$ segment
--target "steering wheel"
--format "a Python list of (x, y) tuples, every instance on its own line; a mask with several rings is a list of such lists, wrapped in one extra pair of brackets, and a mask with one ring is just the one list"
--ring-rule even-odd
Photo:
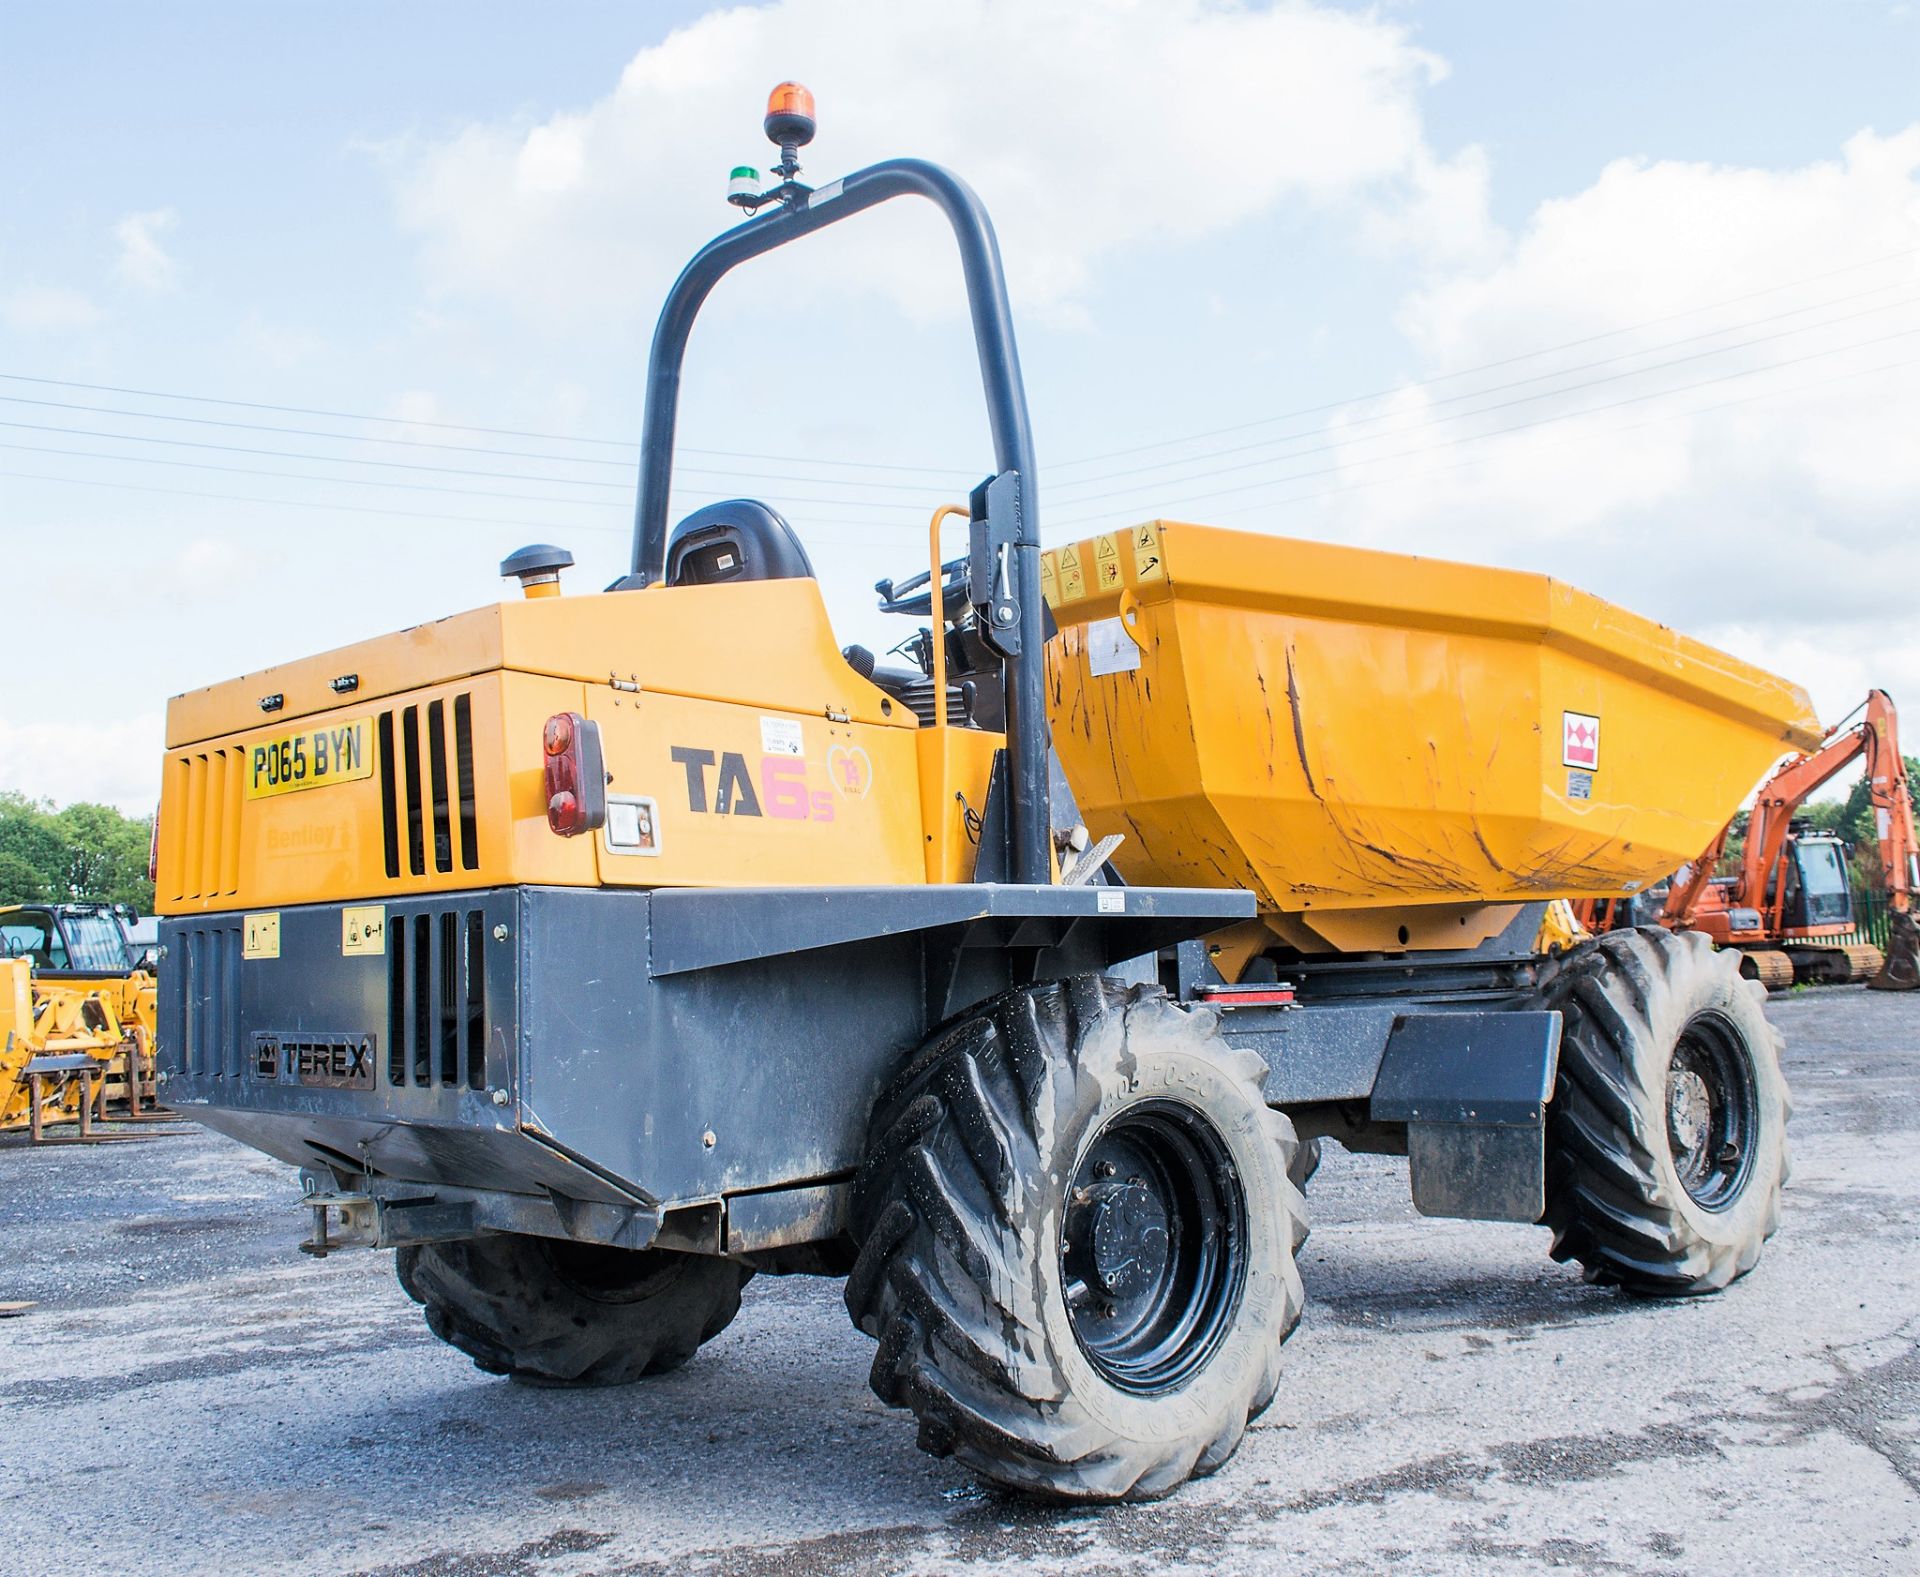
[[(924, 617), (932, 615), (931, 572), (924, 569), (897, 582), (890, 579), (877, 582), (874, 589), (880, 598), (879, 612)], [(942, 564), (942, 617), (950, 622), (964, 614), (969, 605), (967, 581), (967, 560), (964, 556)]]

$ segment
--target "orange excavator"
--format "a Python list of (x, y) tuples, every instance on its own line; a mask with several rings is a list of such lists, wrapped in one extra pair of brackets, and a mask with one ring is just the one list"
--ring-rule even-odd
[[(1915, 920), (1916, 895), (1920, 895), (1920, 850), (1893, 703), (1884, 690), (1870, 691), (1860, 722), (1832, 729), (1815, 753), (1782, 766), (1758, 791), (1749, 819), (1738, 870), (1732, 876), (1715, 876), (1732, 824), (1671, 884), (1658, 922), (1672, 929), (1702, 931), (1718, 945), (1743, 951), (1743, 972), (1776, 990), (1795, 983), (1840, 983), (1862, 980), (1875, 989), (1920, 990), (1920, 929)], [(1796, 814), (1811, 794), (1863, 756), (1891, 922), (1887, 949), (1839, 941), (1856, 927), (1842, 840), (1795, 822)], [(1595, 915), (1599, 928), (1625, 917)]]

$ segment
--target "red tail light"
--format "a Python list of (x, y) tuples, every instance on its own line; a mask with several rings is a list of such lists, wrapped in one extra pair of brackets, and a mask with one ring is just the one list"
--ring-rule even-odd
[(547, 817), (552, 832), (570, 838), (603, 827), (606, 819), (606, 777), (598, 725), (574, 712), (562, 712), (549, 717), (543, 731), (544, 777)]

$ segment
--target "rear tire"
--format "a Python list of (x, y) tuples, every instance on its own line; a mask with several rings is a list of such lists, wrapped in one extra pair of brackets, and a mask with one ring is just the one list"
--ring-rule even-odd
[(862, 1247), (845, 1294), (854, 1323), (879, 1342), (870, 1380), (878, 1397), (918, 1415), (920, 1446), (1014, 1489), (1070, 1500), (1154, 1500), (1225, 1462), (1278, 1388), (1280, 1345), (1298, 1321), (1303, 1297), (1293, 1252), (1305, 1231), (1302, 1198), (1287, 1174), (1296, 1149), (1291, 1122), (1262, 1101), (1263, 1059), (1225, 1046), (1211, 1012), (1178, 1009), (1158, 989), (1085, 978), (1008, 993), (936, 1032), (880, 1099), (854, 1196), (854, 1229)]
[(1553, 1231), (1553, 1258), (1581, 1262), (1588, 1280), (1651, 1296), (1685, 1296), (1718, 1291), (1752, 1268), (1779, 1222), (1781, 1189), (1788, 1175), (1788, 1094), (1779, 1066), (1780, 1037), (1763, 1015), (1764, 986), (1741, 977), (1738, 953), (1716, 952), (1703, 934), (1646, 929), (1609, 933), (1542, 965), (1542, 1006), (1561, 1010), (1564, 1022), (1555, 1094), (1549, 1109), (1546, 1223)]
[(1294, 1155), (1288, 1166), (1288, 1176), (1303, 1196), (1308, 1183), (1318, 1170), (1322, 1160), (1322, 1140), (1318, 1137), (1297, 1141)]
[(521, 1234), (493, 1234), (475, 1238), (402, 1247), (395, 1266), (401, 1286), (423, 1309), (432, 1333), (469, 1356), (479, 1369), (529, 1383), (562, 1386), (620, 1385), (677, 1368), (733, 1320), (751, 1270), (730, 1260), (659, 1249), (634, 1251)]

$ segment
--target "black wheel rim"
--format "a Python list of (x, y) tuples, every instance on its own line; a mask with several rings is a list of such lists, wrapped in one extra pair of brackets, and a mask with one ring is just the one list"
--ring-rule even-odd
[(1116, 1387), (1137, 1394), (1153, 1394), (1177, 1387), (1207, 1363), (1233, 1323), (1246, 1277), (1247, 1211), (1242, 1184), (1219, 1132), (1196, 1110), (1170, 1101), (1132, 1106), (1097, 1130), (1074, 1173), (1063, 1218), (1060, 1268), (1070, 1322), (1078, 1345), (1100, 1373)]
[(1725, 1210), (1739, 1199), (1751, 1174), (1759, 1119), (1752, 1062), (1741, 1036), (1718, 1015), (1703, 1015), (1690, 1021), (1675, 1044), (1666, 1080), (1666, 1122), (1671, 1157), (1683, 1189), (1698, 1205), (1710, 1210)]

